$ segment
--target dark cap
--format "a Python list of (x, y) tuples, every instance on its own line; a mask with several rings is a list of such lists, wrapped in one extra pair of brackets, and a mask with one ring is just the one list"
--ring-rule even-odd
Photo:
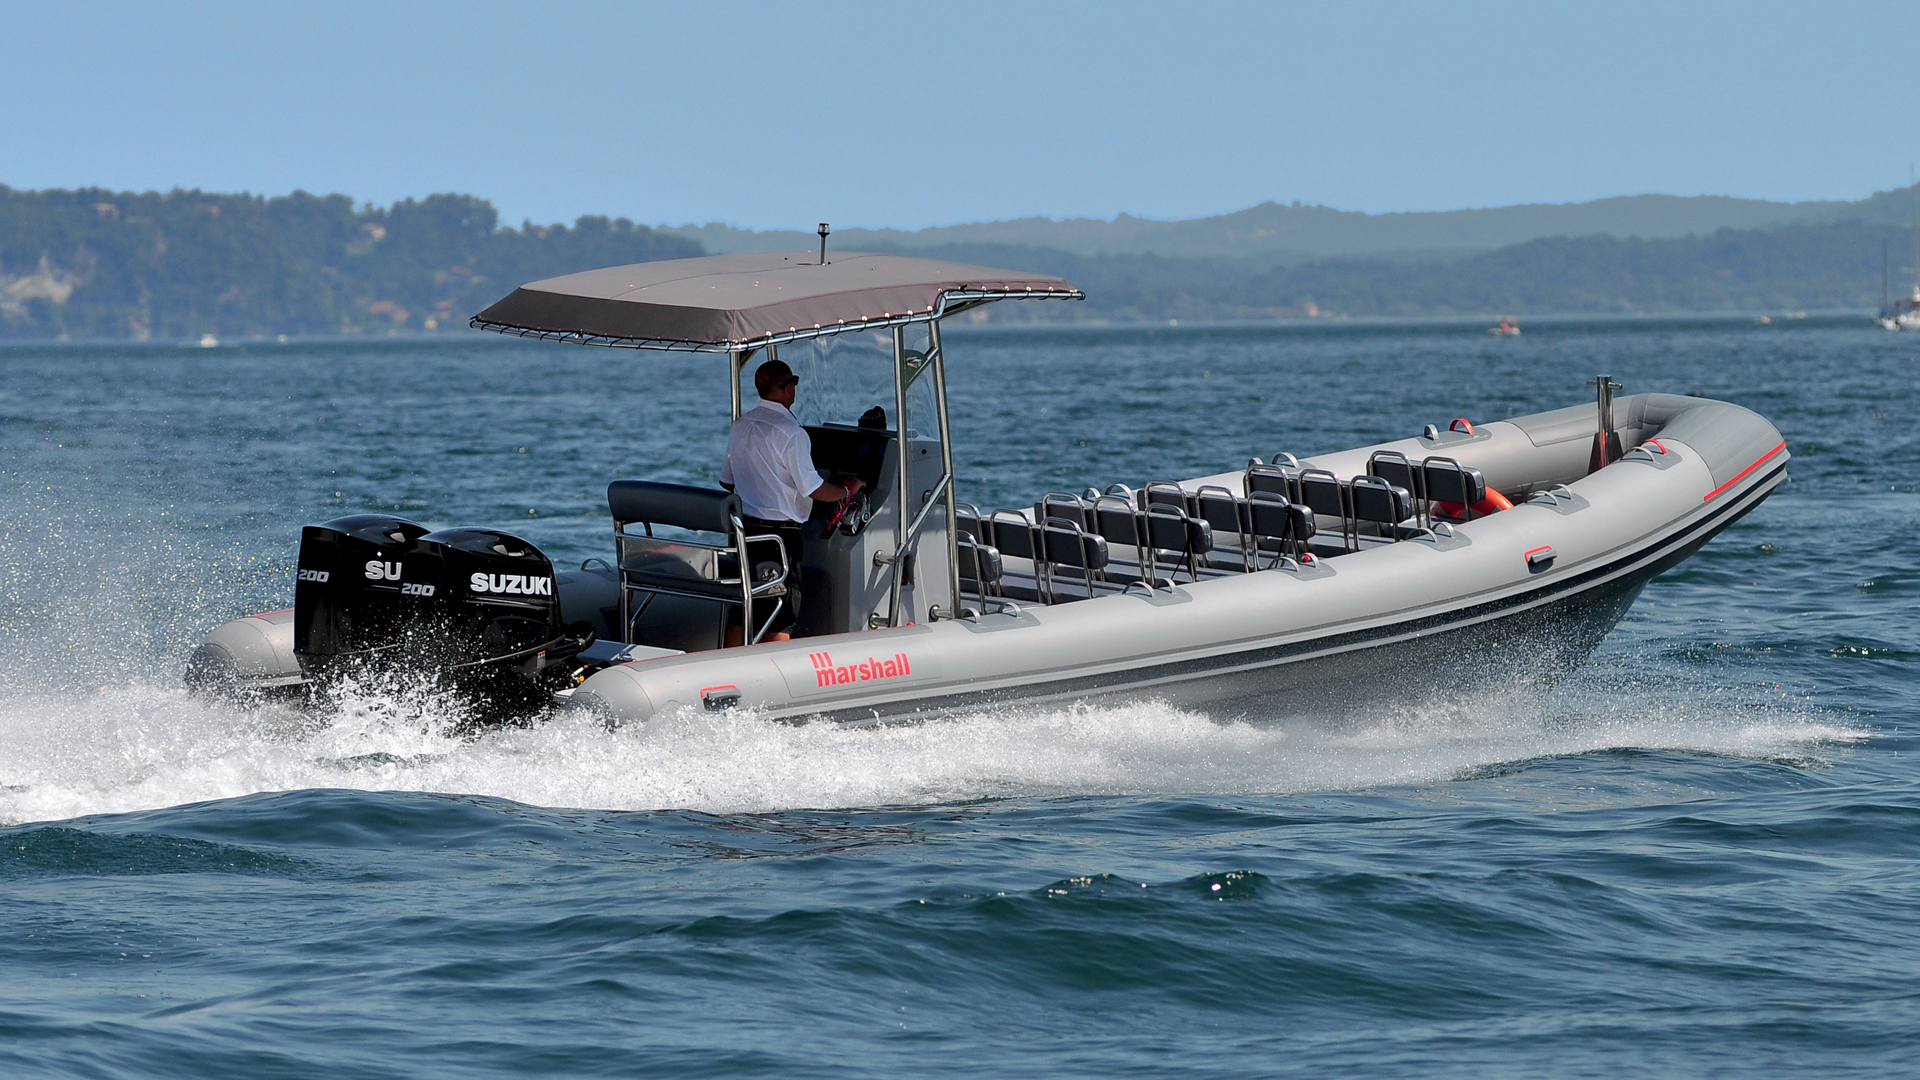
[(759, 395), (765, 397), (771, 392), (784, 388), (799, 381), (787, 364), (778, 359), (770, 359), (758, 367), (754, 374), (754, 385)]

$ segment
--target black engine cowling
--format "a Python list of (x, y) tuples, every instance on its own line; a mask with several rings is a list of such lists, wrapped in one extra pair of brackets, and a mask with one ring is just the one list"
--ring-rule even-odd
[(483, 528), (453, 528), (427, 534), (402, 565), (402, 604), (416, 640), (412, 650), (431, 665), (458, 672), (510, 673), (535, 679), (551, 674), (594, 640), (588, 624), (563, 625), (553, 563), (530, 542), (500, 531)]
[(401, 518), (376, 513), (344, 517), (302, 530), (295, 595), (294, 651), (309, 676), (344, 657), (363, 657), (399, 647), (405, 628), (401, 602), (402, 567), (428, 529)]

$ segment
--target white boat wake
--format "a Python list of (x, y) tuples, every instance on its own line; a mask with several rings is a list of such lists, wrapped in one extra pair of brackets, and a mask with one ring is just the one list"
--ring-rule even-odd
[(538, 727), (460, 735), (460, 715), (425, 694), (360, 692), (327, 718), (271, 707), (246, 709), (204, 702), (166, 684), (139, 682), (82, 696), (12, 696), (0, 705), (0, 825), (137, 811), (273, 791), (324, 788), (480, 794), (541, 806), (635, 811), (677, 809), (722, 813), (936, 804), (988, 798), (1093, 795), (1270, 795), (1445, 782), (1494, 766), (1626, 747), (1816, 762), (1823, 748), (1865, 735), (1795, 701), (1726, 703), (1713, 694), (1586, 692), (1576, 682), (1543, 698), (1397, 710), (1359, 727), (1326, 728), (1216, 720), (1159, 704), (999, 712), (881, 728), (773, 722), (747, 713), (675, 713), (614, 732), (586, 717), (563, 717)]

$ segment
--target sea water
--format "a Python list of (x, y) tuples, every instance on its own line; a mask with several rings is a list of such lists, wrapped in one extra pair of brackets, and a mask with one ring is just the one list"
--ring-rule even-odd
[(751, 713), (677, 714), (616, 731), (572, 719), (474, 737), (460, 734), (458, 706), (408, 682), (358, 688), (328, 715), (196, 701), (179, 684), (186, 653), (225, 618), (289, 606), (299, 525), (366, 510), (519, 532), (566, 565), (609, 553), (604, 484), (618, 476), (712, 482), (726, 427), (726, 379), (714, 360), (492, 339), (294, 341), (199, 349), (145, 343), (0, 346), (0, 1073), (11, 1076), (1620, 1075), (1905, 1074), (1920, 1064), (1920, 775), (1915, 739), (1920, 338), (1818, 317), (1760, 328), (1742, 320), (1530, 321), (1520, 339), (1491, 339), (1479, 323), (956, 330), (947, 337), (961, 495), (982, 507), (1026, 505), (1042, 492), (1212, 473), (1283, 451), (1308, 454), (1590, 400), (1589, 377), (1740, 402), (1775, 421), (1793, 449), (1792, 483), (1646, 592), (1586, 667), (1550, 692), (1525, 700), (1440, 678), (1426, 701), (1327, 730), (1286, 724), (1286, 702), (1224, 718), (1154, 703), (1012, 710), (875, 730), (772, 723)]

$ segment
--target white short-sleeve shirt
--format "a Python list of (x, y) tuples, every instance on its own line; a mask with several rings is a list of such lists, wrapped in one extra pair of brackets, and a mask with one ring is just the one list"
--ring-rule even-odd
[(826, 481), (812, 464), (810, 437), (784, 404), (762, 400), (758, 407), (744, 413), (732, 426), (719, 478), (739, 495), (744, 515), (768, 520), (804, 522), (812, 512), (811, 494)]

